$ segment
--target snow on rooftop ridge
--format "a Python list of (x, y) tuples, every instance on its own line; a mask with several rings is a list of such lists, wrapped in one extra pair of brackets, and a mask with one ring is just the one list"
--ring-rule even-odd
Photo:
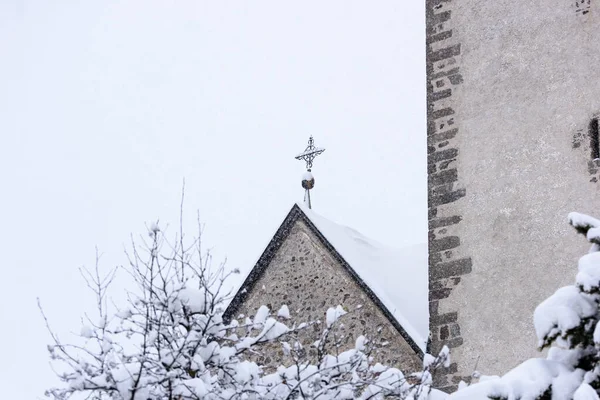
[(307, 171), (303, 173), (302, 180), (306, 180), (309, 181), (313, 179), (315, 179), (314, 178), (313, 174), (309, 171)]
[(333, 222), (317, 214), (299, 202), (298, 206), (321, 233), (374, 293), (402, 327), (410, 336), (424, 353), (429, 332), (428, 279), (428, 265), (427, 244), (423, 244), (397, 249), (385, 245), (370, 239), (353, 229)]

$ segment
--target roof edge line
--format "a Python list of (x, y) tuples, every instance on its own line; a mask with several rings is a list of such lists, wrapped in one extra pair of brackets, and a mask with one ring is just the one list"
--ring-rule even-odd
[(323, 244), (348, 272), (355, 282), (366, 292), (369, 297), (382, 312), (384, 315), (420, 358), (423, 359), (424, 355), (424, 351), (423, 350), (401, 325), (381, 300), (370, 288), (336, 249), (324, 236), (301, 208), (296, 203), (295, 205), (301, 212), (300, 217)]
[(254, 266), (251, 270), (242, 284), (239, 288), (224, 312), (223, 317), (225, 321), (230, 321), (235, 313), (246, 299), (251, 290), (253, 289), (256, 282), (262, 275), (264, 271), (268, 266), (285, 239), (289, 235), (293, 223), (298, 220), (302, 211), (298, 205), (295, 203), (284, 219)]

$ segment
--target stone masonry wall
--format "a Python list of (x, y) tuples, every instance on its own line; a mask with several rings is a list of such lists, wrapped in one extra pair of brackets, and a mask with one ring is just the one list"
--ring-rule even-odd
[(595, 2), (567, 0), (535, 0), (524, 2), (508, 0), (427, 0), (427, 53), (430, 262), (431, 350), (449, 342), (454, 365), (445, 375), (436, 377), (438, 386), (452, 389), (460, 379), (468, 378), (475, 369), (486, 375), (503, 374), (529, 357), (542, 356), (537, 350), (532, 317), (535, 307), (560, 287), (573, 282), (578, 258), (587, 251), (588, 244), (576, 235), (566, 222), (567, 212), (576, 211), (599, 215), (598, 161), (591, 159), (593, 140), (589, 137), (590, 123), (600, 112), (600, 10)]
[[(445, 205), (460, 201), (467, 193), (458, 173), (457, 166), (460, 155), (458, 141), (461, 133), (458, 125), (459, 116), (453, 107), (452, 97), (454, 89), (463, 83), (463, 79), (460, 68), (461, 44), (453, 37), (451, 2), (447, 0), (429, 0), (426, 5), (427, 9), (427, 64), (428, 176), (429, 227), (430, 331), (430, 353), (437, 354), (443, 345), (447, 345), (452, 351), (463, 344), (460, 325), (458, 321), (459, 309), (451, 309), (441, 312), (440, 303), (450, 296), (453, 289), (461, 282), (462, 276), (471, 272), (472, 260), (460, 249), (461, 241), (459, 227), (463, 217)], [(449, 391), (455, 390), (460, 380), (469, 380), (468, 376), (452, 375), (457, 372), (457, 365), (454, 361), (449, 369), (438, 371), (435, 376), (434, 385), (438, 388)]]
[[(340, 352), (354, 347), (355, 340), (359, 335), (364, 335), (376, 341), (380, 350), (373, 355), (375, 360), (385, 364), (399, 367), (404, 371), (414, 371), (420, 369), (422, 362), (420, 358), (345, 269), (329, 255), (328, 251), (320, 246), (319, 241), (303, 221), (297, 220), (292, 227), (290, 233), (281, 245), (270, 263), (256, 282), (243, 303), (235, 313), (253, 316), (260, 305), (267, 305), (275, 315), (283, 303), (289, 307), (291, 320), (285, 322), (291, 324), (319, 320), (324, 322), (326, 310), (339, 304), (351, 312), (340, 319), (341, 324), (335, 331), (336, 336), (343, 339)], [(292, 362), (284, 356), (281, 348), (277, 344), (259, 356), (259, 361), (269, 366), (271, 370), (278, 365), (287, 365)], [(298, 338), (313, 359), (317, 352), (311, 346), (320, 336), (325, 324), (319, 324), (301, 332)]]

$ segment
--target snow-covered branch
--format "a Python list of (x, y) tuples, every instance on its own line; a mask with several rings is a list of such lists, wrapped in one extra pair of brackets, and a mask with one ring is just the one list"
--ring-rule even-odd
[[(83, 398), (120, 400), (197, 399), (373, 399), (392, 398), (425, 400), (431, 392), (431, 370), (449, 362), (447, 348), (437, 357), (426, 356), (423, 371), (406, 376), (397, 369), (373, 363), (370, 355), (373, 344), (366, 336), (357, 337), (353, 349), (340, 351), (340, 341), (333, 329), (346, 312), (341, 306), (332, 307), (326, 312), (324, 330), (316, 343), (317, 359), (309, 359), (297, 338), (300, 331), (317, 323), (310, 321), (289, 327), (285, 323), (289, 318), (289, 308), (284, 304), (274, 316), (266, 306), (259, 307), (254, 316), (243, 321), (224, 321), (223, 313), (231, 296), (225, 283), (229, 276), (237, 271), (227, 271), (222, 263), (213, 269), (210, 253), (202, 251), (200, 237), (186, 243), (181, 230), (174, 240), (168, 241), (158, 223), (149, 226), (148, 237), (133, 241), (127, 253), (128, 263), (124, 270), (133, 281), (125, 303), (107, 307), (107, 292), (116, 275), (114, 269), (103, 275), (97, 262), (94, 271), (82, 270), (83, 277), (97, 299), (96, 316), (86, 315), (78, 337), (70, 343), (62, 342), (46, 321), (53, 343), (48, 347), (55, 368), (64, 385), (47, 391), (47, 395), (59, 400)], [(291, 355), (292, 365), (278, 367), (275, 373), (263, 374), (263, 367), (255, 362), (256, 355), (270, 351), (271, 346), (281, 346), (286, 354)]]

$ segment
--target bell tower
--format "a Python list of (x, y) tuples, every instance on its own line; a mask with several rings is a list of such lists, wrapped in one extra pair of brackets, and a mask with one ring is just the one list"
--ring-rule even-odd
[(600, 114), (600, 5), (584, 0), (483, 1), (479, 0), (427, 0), (427, 54), (428, 152), (430, 351), (435, 353), (444, 343), (451, 348), (453, 366), (436, 378), (437, 387), (451, 389), (462, 379), (467, 380), (475, 369), (484, 374), (502, 374), (523, 360), (537, 355), (532, 316), (536, 305), (561, 286), (571, 282), (578, 255), (586, 248), (569, 229), (566, 216), (571, 210), (597, 215), (600, 205), (598, 118)]

